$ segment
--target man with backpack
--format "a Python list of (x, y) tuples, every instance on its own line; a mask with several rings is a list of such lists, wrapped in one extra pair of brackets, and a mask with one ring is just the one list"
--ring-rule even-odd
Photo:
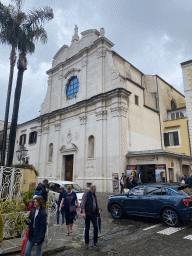
[(38, 186), (36, 188), (34, 195), (42, 196), (45, 202), (46, 205), (47, 199), (47, 194), (49, 191), (48, 187), (47, 189), (48, 180), (46, 179), (44, 180), (43, 181), (43, 182), (38, 184)]

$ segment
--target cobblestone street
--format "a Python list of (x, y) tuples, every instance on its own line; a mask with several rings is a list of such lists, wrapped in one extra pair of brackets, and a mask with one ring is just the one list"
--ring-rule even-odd
[[(92, 225), (90, 231), (90, 245), (89, 250), (85, 250), (84, 245), (84, 220), (82, 219), (75, 221), (73, 228), (73, 236), (65, 236), (66, 230), (65, 224), (60, 226), (53, 226), (56, 222), (56, 216), (52, 217), (50, 222), (48, 239), (47, 244), (45, 241), (43, 248), (43, 256), (53, 255), (57, 256), (68, 255), (91, 255), (95, 256), (106, 255), (110, 256), (115, 255), (120, 255), (141, 256), (145, 255), (154, 256), (164, 256), (168, 255), (170, 256), (191, 255), (192, 229), (192, 223), (185, 223), (176, 228), (167, 227), (161, 220), (157, 219), (131, 216), (126, 216), (119, 220), (114, 219), (107, 211), (107, 205), (109, 194), (105, 193), (97, 193), (97, 196), (100, 208), (102, 208), (102, 219), (101, 235), (99, 232), (99, 241), (100, 249), (93, 248), (93, 230)], [(19, 256), (18, 252), (15, 256)]]
[[(94, 248), (92, 239), (90, 239), (90, 248), (86, 251), (84, 247), (83, 235), (84, 229), (84, 220), (79, 220), (74, 223), (74, 233), (73, 237), (66, 237), (64, 236), (66, 229), (65, 227), (53, 227), (56, 233), (54, 237), (65, 240), (64, 245), (67, 249), (62, 252), (56, 253), (54, 255), (97, 255), (127, 255), (140, 256), (147, 255), (151, 256), (156, 255), (161, 256), (167, 255), (171, 256), (180, 255), (190, 255), (191, 251), (192, 230), (190, 223), (183, 224), (177, 228), (170, 228), (164, 225), (161, 220), (150, 218), (127, 216), (120, 220), (113, 219), (107, 211), (107, 203), (109, 194), (105, 194), (97, 193), (99, 205), (102, 209), (102, 230), (99, 239), (100, 248), (98, 250)], [(91, 226), (90, 234), (93, 238), (93, 230)]]

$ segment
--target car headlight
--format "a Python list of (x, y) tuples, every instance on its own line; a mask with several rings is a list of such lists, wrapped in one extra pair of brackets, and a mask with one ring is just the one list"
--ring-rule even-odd
[(112, 195), (110, 195), (109, 198), (110, 199), (114, 196)]

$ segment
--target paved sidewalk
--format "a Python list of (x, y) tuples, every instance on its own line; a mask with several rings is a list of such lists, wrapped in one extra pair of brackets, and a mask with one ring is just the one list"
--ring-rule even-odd
[[(56, 217), (54, 214), (51, 219), (50, 224), (48, 236), (48, 239), (44, 242), (43, 247), (43, 253), (48, 252), (64, 250), (73, 248), (77, 248), (81, 247), (81, 243), (83, 243), (84, 222), (84, 220), (83, 219), (75, 221), (73, 227), (73, 236), (65, 236), (66, 230), (66, 225), (54, 226), (54, 223), (56, 223)], [(3, 253), (4, 254), (10, 255), (10, 253), (17, 252), (19, 252), (21, 248), (22, 240), (21, 238), (16, 238), (18, 239), (5, 240), (2, 245)]]
[[(46, 255), (50, 255), (54, 253), (55, 252), (63, 251), (71, 249), (76, 249), (81, 248), (84, 244), (84, 219), (82, 219), (74, 221), (73, 230), (73, 236), (65, 236), (66, 230), (66, 225), (54, 226), (56, 222), (56, 214), (53, 214), (50, 220), (48, 235), (48, 239), (44, 242), (43, 247), (43, 254)], [(19, 255), (20, 250), (21, 248), (22, 240), (23, 239), (19, 238), (18, 239), (6, 240), (3, 243), (2, 250), (3, 248), (3, 254), (10, 255), (10, 254)], [(106, 206), (107, 206), (108, 196), (112, 194), (113, 193), (97, 193), (98, 200), (99, 204), (99, 207), (103, 208), (102, 216), (106, 215), (107, 211)], [(93, 229), (91, 225), (90, 232), (90, 241), (92, 241), (93, 233)], [(103, 227), (106, 225), (110, 225), (110, 223), (106, 224), (103, 221), (102, 226)], [(102, 232), (102, 235), (105, 235), (105, 227)], [(61, 221), (61, 216), (60, 219)]]

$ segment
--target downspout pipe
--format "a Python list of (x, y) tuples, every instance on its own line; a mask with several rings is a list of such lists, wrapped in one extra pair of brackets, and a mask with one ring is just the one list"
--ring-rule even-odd
[(158, 106), (157, 107), (159, 110), (159, 119), (160, 129), (161, 143), (161, 149), (163, 149), (162, 134), (162, 128), (160, 114), (160, 107), (159, 100), (159, 96), (158, 83), (157, 76), (156, 74), (156, 78), (157, 90), (157, 100)]

